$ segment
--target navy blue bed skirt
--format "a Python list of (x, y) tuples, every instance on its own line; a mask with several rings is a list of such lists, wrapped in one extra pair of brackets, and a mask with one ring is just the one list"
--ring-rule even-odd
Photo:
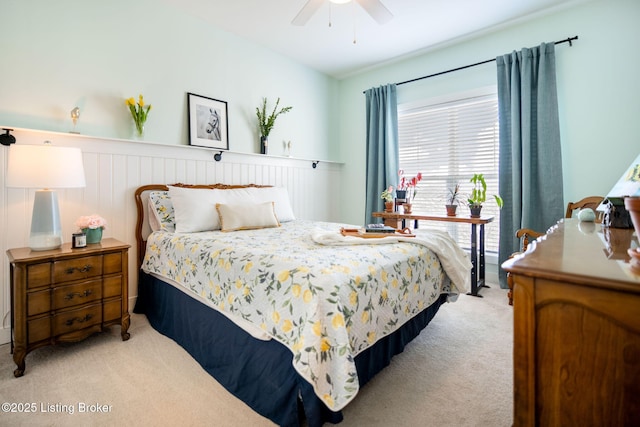
[[(321, 426), (325, 423), (338, 423), (343, 420), (342, 412), (331, 412), (315, 394), (312, 386), (294, 370), (291, 351), (276, 340), (264, 341), (256, 339), (237, 326), (226, 317), (168, 284), (141, 271), (139, 280), (137, 301), (134, 312), (146, 315), (152, 327), (179, 344), (211, 375), (231, 393), (250, 406), (253, 410), (281, 426), (302, 426), (304, 418), (309, 427)], [(359, 380), (361, 387), (377, 373), (389, 364), (393, 356), (403, 351), (404, 347), (419, 334), (435, 315), (442, 303), (446, 301), (446, 295), (442, 295), (437, 301), (391, 335), (379, 340), (375, 345), (359, 354), (355, 359)]]

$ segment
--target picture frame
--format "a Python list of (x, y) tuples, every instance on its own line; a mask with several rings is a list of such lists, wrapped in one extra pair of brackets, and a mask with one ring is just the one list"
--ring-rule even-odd
[(224, 150), (229, 150), (227, 102), (220, 100), (191, 93), (187, 93), (188, 97), (189, 137), (189, 145)]

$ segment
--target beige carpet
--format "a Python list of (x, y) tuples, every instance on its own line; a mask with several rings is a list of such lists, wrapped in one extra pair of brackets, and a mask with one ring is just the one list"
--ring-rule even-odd
[[(118, 326), (82, 342), (38, 349), (27, 356), (25, 377), (13, 378), (14, 364), (7, 345), (0, 346), (0, 403), (12, 403), (15, 410), (35, 409), (35, 413), (15, 413), (0, 411), (0, 425), (23, 426), (131, 425), (142, 426), (268, 426), (273, 425), (227, 392), (175, 343), (152, 329), (143, 315), (132, 315), (130, 341), (121, 342)], [(391, 364), (362, 389), (354, 401), (343, 411), (345, 419), (339, 426), (511, 426), (512, 419), (512, 308), (507, 305), (506, 292), (493, 285), (481, 291), (484, 299), (462, 295), (456, 303), (444, 305), (431, 323)], [(100, 409), (107, 412), (91, 412)]]

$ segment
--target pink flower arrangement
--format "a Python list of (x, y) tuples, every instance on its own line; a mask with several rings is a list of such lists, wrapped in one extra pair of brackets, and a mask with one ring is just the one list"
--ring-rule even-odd
[(417, 193), (416, 188), (417, 184), (422, 180), (422, 176), (421, 172), (418, 172), (417, 175), (409, 179), (404, 176), (404, 171), (399, 169), (398, 173), (399, 177), (399, 181), (398, 190), (403, 190), (408, 191), (410, 195), (408, 199), (414, 199)]
[(95, 214), (88, 216), (82, 216), (77, 219), (75, 224), (78, 228), (83, 229), (90, 228), (88, 229), (106, 228), (107, 223), (105, 219)]

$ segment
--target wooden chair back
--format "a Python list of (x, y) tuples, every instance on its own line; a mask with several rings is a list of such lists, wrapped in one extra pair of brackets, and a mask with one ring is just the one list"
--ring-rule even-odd
[(595, 222), (600, 223), (602, 222), (602, 212), (599, 212), (595, 209), (601, 204), (605, 197), (597, 196), (590, 196), (582, 199), (577, 202), (568, 202), (567, 209), (565, 215), (566, 218), (572, 218), (574, 211), (578, 209), (591, 208), (596, 214), (596, 218)]

